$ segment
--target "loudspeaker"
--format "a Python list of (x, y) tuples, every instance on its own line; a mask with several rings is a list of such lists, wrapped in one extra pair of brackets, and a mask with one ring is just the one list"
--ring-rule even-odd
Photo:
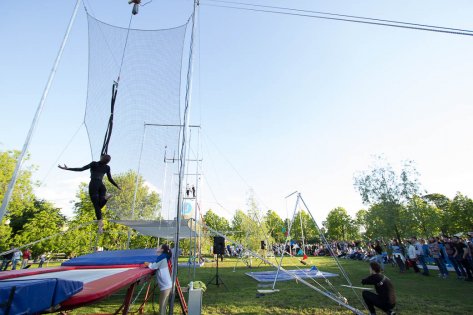
[(264, 250), (266, 249), (266, 243), (263, 239), (263, 241), (261, 241), (261, 249)]
[(214, 236), (213, 253), (214, 254), (221, 255), (225, 254), (225, 239), (224, 237), (216, 236), (215, 238)]

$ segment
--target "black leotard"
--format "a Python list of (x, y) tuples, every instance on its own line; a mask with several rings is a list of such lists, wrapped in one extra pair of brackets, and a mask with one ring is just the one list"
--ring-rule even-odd
[(110, 172), (110, 167), (106, 164), (105, 164), (98, 162), (94, 161), (89, 164), (80, 168), (68, 168), (68, 170), (73, 171), (83, 171), (89, 169), (90, 169), (91, 174), (90, 179), (91, 177), (91, 181), (94, 180), (98, 180), (102, 181), (105, 174), (106, 174), (108, 179), (112, 184), (118, 188), (118, 186), (114, 180), (113, 179)]

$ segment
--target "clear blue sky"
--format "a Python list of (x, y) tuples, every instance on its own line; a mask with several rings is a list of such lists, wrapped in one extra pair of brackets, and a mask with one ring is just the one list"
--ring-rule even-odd
[[(253, 187), (262, 209), (271, 208), (286, 216), (284, 197), (295, 190), (300, 190), (319, 223), (333, 207), (342, 206), (353, 214), (363, 206), (353, 186), (353, 173), (368, 168), (372, 154), (383, 154), (394, 164), (404, 159), (415, 160), (424, 189), (453, 197), (456, 191), (473, 196), (471, 180), (473, 174), (471, 141), (473, 114), (472, 88), (473, 84), (473, 37), (435, 33), (225, 9), (201, 6), (197, 50), (195, 57), (192, 122), (203, 126), (204, 185), (202, 190), (203, 208), (230, 217), (237, 208), (245, 209), (248, 190)], [(0, 150), (21, 149), (71, 14), (75, 1), (30, 1), (1, 2), (0, 37), (2, 41), (0, 52)], [(36, 176), (37, 180), (47, 179), (38, 194), (57, 203), (68, 216), (78, 182), (87, 181), (88, 174), (64, 173), (50, 168), (82, 122), (85, 108), (87, 75), (87, 25), (85, 14), (82, 9), (77, 18), (30, 150), (32, 163), (39, 166)], [(460, 28), (473, 29), (471, 1), (280, 1), (261, 1), (256, 3)], [(182, 25), (192, 11), (192, 0), (155, 0), (140, 10), (133, 27), (151, 29)], [(131, 8), (125, 0), (87, 0), (95, 17), (112, 24), (126, 26)], [(76, 166), (86, 164), (91, 159), (86, 134), (83, 127), (59, 161)]]

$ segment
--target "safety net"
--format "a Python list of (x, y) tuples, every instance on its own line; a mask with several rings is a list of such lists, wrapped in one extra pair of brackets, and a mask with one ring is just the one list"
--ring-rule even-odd
[[(98, 160), (102, 152), (106, 132), (111, 133), (107, 153), (112, 156), (111, 168), (114, 174), (132, 171), (140, 174), (148, 187), (161, 194), (165, 188), (165, 173), (171, 178), (177, 172), (180, 134), (181, 129), (181, 74), (187, 27), (188, 23), (174, 28), (155, 30), (141, 30), (117, 27), (101, 22), (88, 14), (89, 38), (89, 72), (87, 102), (85, 121), (93, 159)], [(113, 103), (113, 125), (108, 124)], [(116, 99), (112, 102), (112, 95), (116, 91)], [(165, 153), (167, 158), (172, 163), (165, 163)], [(170, 186), (173, 180), (168, 180)]]

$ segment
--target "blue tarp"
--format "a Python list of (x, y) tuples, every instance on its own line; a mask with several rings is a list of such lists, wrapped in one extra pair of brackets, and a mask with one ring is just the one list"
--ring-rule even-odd
[(157, 257), (157, 253), (156, 249), (136, 249), (134, 250), (127, 250), (105, 251), (96, 252), (94, 253), (77, 257), (63, 263), (62, 262), (62, 266), (96, 266), (119, 265), (141, 264), (145, 262), (152, 262), (156, 261)]
[[(0, 315), (6, 314), (5, 311), (9, 306), (9, 314), (15, 314), (22, 315), (38, 313), (57, 305), (83, 289), (83, 283), (79, 281), (66, 280), (54, 278), (49, 279), (27, 280), (8, 280), (0, 281), (0, 302), (2, 305), (0, 308)], [(13, 299), (9, 305), (6, 304), (14, 287), (14, 292)]]
[[(331, 273), (327, 272), (322, 272), (313, 267), (309, 269), (285, 270), (288, 272), (297, 276), (301, 278), (319, 278), (338, 277), (338, 274)], [(262, 272), (249, 272), (245, 274), (255, 279), (257, 282), (273, 282), (276, 276), (277, 271), (266, 271)], [(294, 280), (295, 278), (288, 274), (284, 271), (280, 271), (278, 277), (277, 281), (283, 281)]]

